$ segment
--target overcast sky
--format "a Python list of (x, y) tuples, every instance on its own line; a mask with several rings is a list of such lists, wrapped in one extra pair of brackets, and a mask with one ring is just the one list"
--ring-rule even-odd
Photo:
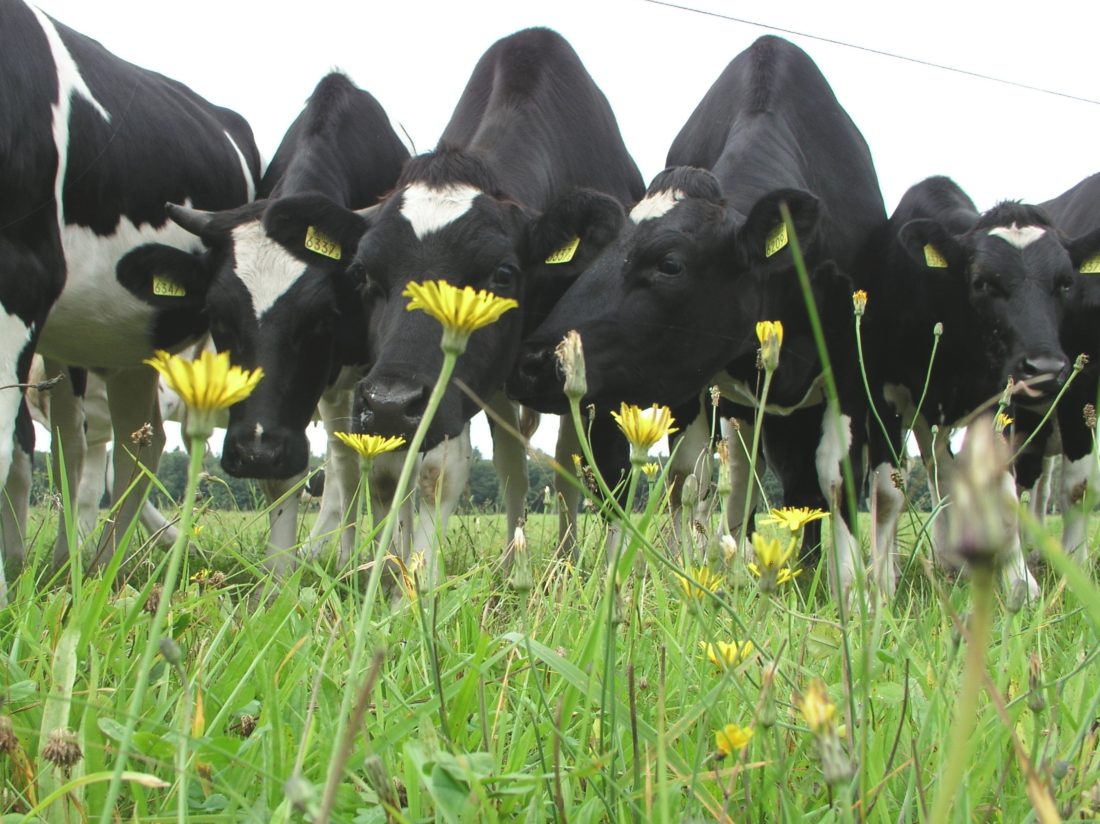
[[(97, 40), (119, 56), (182, 81), (213, 102), (235, 109), (248, 119), (266, 160), (322, 75), (337, 66), (382, 103), (398, 131), (406, 130), (417, 152), (433, 148), (478, 58), (496, 39), (530, 25), (554, 27), (570, 41), (614, 108), (627, 145), (647, 182), (663, 168), (667, 147), (725, 64), (765, 32), (781, 33), (809, 52), (870, 144), (888, 211), (909, 186), (932, 174), (950, 174), (984, 210), (1002, 199), (1047, 200), (1100, 169), (1100, 103), (1100, 74), (1095, 67), (1100, 5), (1094, 2), (999, 3), (928, 0), (919, 3), (790, 1), (777, 4), (693, 0), (688, 4), (711, 15), (640, 0), (379, 3), (315, 0), (299, 4), (229, 0), (166, 3), (143, 0), (43, 0), (37, 5), (56, 19)], [(927, 65), (937, 64), (1059, 93), (1032, 90)], [(538, 445), (548, 449), (547, 426)]]

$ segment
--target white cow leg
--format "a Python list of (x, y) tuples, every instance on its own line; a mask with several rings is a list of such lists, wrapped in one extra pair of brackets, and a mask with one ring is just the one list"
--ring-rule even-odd
[(78, 492), (75, 496), (79, 515), (80, 535), (87, 536), (93, 532), (98, 521), (100, 505), (107, 487), (109, 471), (108, 467), (109, 451), (112, 435), (112, 428), (105, 380), (95, 373), (88, 371), (84, 402), (85, 428), (85, 454)]
[[(369, 488), (371, 499), (371, 510), (375, 527), (388, 516), (392, 508), (397, 483), (407, 452), (401, 451), (384, 454), (374, 460), (369, 475)], [(410, 491), (402, 502), (397, 515), (397, 522), (394, 528), (391, 546), (384, 551), (401, 559), (404, 564), (410, 557), (412, 552), (412, 495)], [(370, 558), (373, 553), (365, 552), (364, 547), (358, 547), (356, 551), (362, 556), (364, 561)], [(421, 458), (418, 456), (414, 476), (418, 477)], [(389, 585), (393, 580), (392, 576), (383, 579)]]
[[(559, 419), (559, 428), (555, 451), (555, 460), (564, 472), (555, 472), (554, 485), (558, 508), (559, 534), (558, 553), (559, 557), (568, 558), (576, 563), (579, 553), (579, 542), (578, 529), (579, 509), (582, 493), (578, 486), (571, 481), (576, 479), (573, 463), (573, 455), (580, 455), (581, 449), (577, 434), (570, 415), (561, 415)], [(569, 473), (568, 478), (564, 473)]]
[(441, 579), (440, 572), (439, 551), (445, 539), (447, 522), (457, 505), (468, 480), (472, 458), (469, 423), (458, 438), (446, 440), (424, 454), (418, 475), (418, 508), (411, 550), (413, 554), (422, 553), (424, 571), (420, 576), (420, 587), (428, 589), (436, 587)]
[(355, 552), (355, 520), (357, 516), (360, 475), (360, 460), (358, 454), (335, 436), (337, 431), (346, 431), (351, 404), (351, 391), (341, 389), (329, 391), (322, 395), (319, 406), (327, 437), (325, 472), (325, 484), (318, 515), (310, 534), (307, 556), (315, 559), (328, 543), (337, 537), (339, 546), (339, 567), (343, 569)]
[[(510, 570), (512, 561), (511, 543), (515, 530), (524, 516), (529, 485), (525, 445), (502, 426), (494, 425), (491, 429), (494, 450), (493, 461), (504, 496), (507, 528), (507, 544), (502, 560), (502, 570), (506, 576)], [(500, 417), (518, 432), (519, 426), (517, 407), (498, 392), (490, 401), (490, 406)]]
[[(112, 455), (113, 472), (111, 501), (117, 505), (115, 522), (107, 526), (92, 564), (93, 569), (109, 563), (127, 529), (141, 511), (150, 482), (142, 468), (155, 475), (165, 444), (157, 392), (158, 374), (149, 367), (143, 366), (111, 373), (107, 379), (107, 396), (116, 447)], [(131, 435), (147, 423), (151, 426), (152, 434), (149, 444), (133, 443)]]
[(834, 575), (830, 577), (830, 582), (839, 581), (840, 591), (838, 597), (849, 597), (856, 573), (855, 564), (861, 561), (859, 548), (843, 516), (844, 502), (843, 479), (841, 465), (851, 446), (851, 419), (827, 405), (826, 412), (823, 417), (821, 439), (816, 451), (815, 460), (820, 487), (830, 509), (830, 522), (834, 547), (829, 561), (836, 564)]
[(295, 567), (295, 548), (297, 544), (297, 526), (300, 501), (298, 487), (303, 475), (300, 474), (289, 479), (266, 479), (258, 481), (269, 509), (269, 539), (265, 567), (274, 574), (276, 579), (284, 579)]
[[(1026, 564), (1020, 539), (1017, 506), (1006, 507), (1006, 517), (1010, 522), (1007, 532), (1010, 537), (1010, 543), (1007, 549), (1004, 571), (1006, 589), (1011, 592), (1021, 582), (1026, 585), (1029, 598), (1036, 599), (1041, 596), (1041, 589)], [(1011, 473), (1006, 471), (1002, 478), (1002, 487), (1005, 500), (1018, 504), (1015, 480)], [(955, 516), (965, 516), (965, 513), (955, 512)]]
[[(75, 543), (73, 550), (77, 551), (84, 536), (79, 533), (80, 521), (78, 508), (80, 480), (82, 476), (86, 448), (85, 433), (85, 417), (83, 399), (73, 394), (71, 383), (67, 380), (59, 384), (51, 391), (50, 406), (50, 422), (52, 439), (51, 454), (51, 466), (56, 489), (61, 495), (63, 478), (68, 491), (68, 507), (73, 526), (72, 537)], [(59, 570), (70, 558), (69, 532), (66, 527), (65, 515), (59, 514), (58, 529), (53, 552), (53, 567)], [(62, 374), (69, 375), (65, 366), (51, 359), (44, 359), (45, 370), (47, 375)]]
[(905, 495), (894, 483), (895, 468), (889, 463), (882, 463), (873, 471), (871, 508), (874, 533), (874, 544), (872, 548), (872, 577), (877, 588), (884, 597), (891, 598), (895, 592), (898, 570), (897, 557), (897, 525), (904, 506)]
[(4, 565), (9, 573), (14, 574), (24, 566), (26, 553), (25, 540), (32, 472), (32, 457), (16, 442), (12, 454), (10, 467), (0, 503), (0, 532), (3, 542), (3, 563), (0, 567), (0, 607), (3, 603), (6, 590), (6, 577), (3, 570)]
[[(741, 527), (746, 499), (752, 497), (749, 505), (750, 519), (746, 531), (751, 534), (752, 528), (752, 514), (761, 501), (759, 486), (750, 471), (750, 456), (755, 427), (753, 421), (737, 419), (735, 423), (723, 420), (722, 426), (728, 445), (731, 490), (726, 503), (726, 526), (730, 535), (740, 543), (747, 558), (751, 550), (748, 535), (741, 535)], [(764, 461), (761, 453), (757, 460), (757, 473), (762, 477), (764, 470)]]
[(670, 557), (680, 557), (683, 550), (690, 550), (685, 562), (696, 563), (701, 559), (692, 558), (693, 538), (690, 519), (687, 525), (687, 535), (683, 534), (685, 513), (682, 502), (683, 485), (690, 474), (695, 476), (699, 486), (699, 501), (693, 511), (685, 514), (687, 518), (707, 523), (700, 510), (704, 505), (704, 493), (710, 482), (711, 463), (710, 458), (710, 432), (707, 413), (701, 409), (699, 414), (683, 431), (676, 443), (666, 473), (666, 483), (671, 494), (669, 502), (671, 529), (666, 549)]
[(1076, 561), (1082, 564), (1087, 561), (1087, 523), (1089, 510), (1095, 502), (1095, 491), (1098, 487), (1098, 479), (1097, 454), (1091, 453), (1075, 461), (1064, 459), (1060, 500), (1063, 517), (1063, 548)]

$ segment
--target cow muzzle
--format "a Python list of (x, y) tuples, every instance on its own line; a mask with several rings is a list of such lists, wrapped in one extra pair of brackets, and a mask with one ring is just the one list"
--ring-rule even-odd
[(565, 404), (564, 387), (564, 378), (553, 347), (525, 346), (507, 383), (508, 395), (523, 402), (531, 402), (538, 411), (550, 412), (558, 410), (543, 407), (539, 402), (557, 406)]
[(227, 432), (223, 448), (221, 464), (224, 470), (234, 477), (261, 479), (283, 479), (292, 477), (304, 471), (308, 464), (308, 442), (304, 432), (284, 427), (264, 428), (260, 423), (231, 426)]
[(1017, 363), (1013, 376), (1017, 389), (1018, 395), (1021, 399), (1044, 400), (1053, 395), (1060, 389), (1068, 376), (1068, 361), (1062, 355), (1026, 356)]
[(400, 436), (411, 439), (425, 412), (430, 388), (419, 383), (400, 378), (386, 380), (365, 379), (357, 385), (353, 403), (353, 416), (359, 431), (387, 436)]

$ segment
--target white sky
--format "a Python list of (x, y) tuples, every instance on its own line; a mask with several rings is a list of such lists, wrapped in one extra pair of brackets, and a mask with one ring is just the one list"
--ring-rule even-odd
[[(316, 0), (296, 5), (248, 0), (188, 0), (179, 4), (136, 0), (41, 0), (37, 5), (59, 21), (94, 38), (121, 57), (184, 82), (211, 101), (235, 109), (248, 119), (266, 160), (322, 75), (337, 66), (381, 101), (398, 131), (406, 130), (418, 152), (433, 148), (479, 56), (497, 39), (526, 26), (545, 25), (560, 31), (572, 44), (614, 108), (627, 145), (647, 182), (663, 167), (668, 146), (699, 100), (729, 61), (769, 29), (640, 0), (537, 0), (381, 3)], [(909, 186), (934, 173), (951, 175), (984, 210), (1003, 198), (1046, 201), (1099, 169), (1100, 105), (1006, 85), (836, 44), (777, 31), (803, 47), (817, 63), (871, 147), (888, 212)], [(1093, 100), (1100, 100), (1100, 75), (1094, 66), (1100, 6), (1094, 2), (997, 3), (930, 0), (918, 3), (793, 0), (780, 4), (687, 0), (696, 8)], [(535, 444), (551, 451), (554, 426), (543, 424)], [(483, 426), (474, 439), (484, 453), (490, 450)]]

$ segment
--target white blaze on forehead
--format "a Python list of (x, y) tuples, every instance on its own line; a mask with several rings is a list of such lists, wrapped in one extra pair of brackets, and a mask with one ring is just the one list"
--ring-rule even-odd
[(410, 223), (418, 239), (422, 239), (427, 234), (445, 227), (467, 213), (472, 207), (474, 199), (483, 192), (475, 187), (467, 184), (458, 184), (437, 189), (429, 187), (422, 183), (413, 183), (404, 190), (401, 213)]
[(251, 221), (235, 227), (232, 231), (236, 273), (250, 294), (255, 314), (258, 319), (304, 275), (308, 267), (267, 235), (258, 221)]
[(1044, 228), (1033, 226), (1018, 227), (1014, 222), (1010, 227), (996, 227), (988, 231), (989, 236), (999, 237), (1011, 245), (1022, 250), (1040, 238), (1046, 233)]
[(635, 223), (639, 223), (645, 220), (659, 218), (666, 214), (680, 201), (684, 199), (684, 192), (678, 190), (663, 190), (655, 194), (648, 196), (634, 206), (630, 213), (630, 219)]

